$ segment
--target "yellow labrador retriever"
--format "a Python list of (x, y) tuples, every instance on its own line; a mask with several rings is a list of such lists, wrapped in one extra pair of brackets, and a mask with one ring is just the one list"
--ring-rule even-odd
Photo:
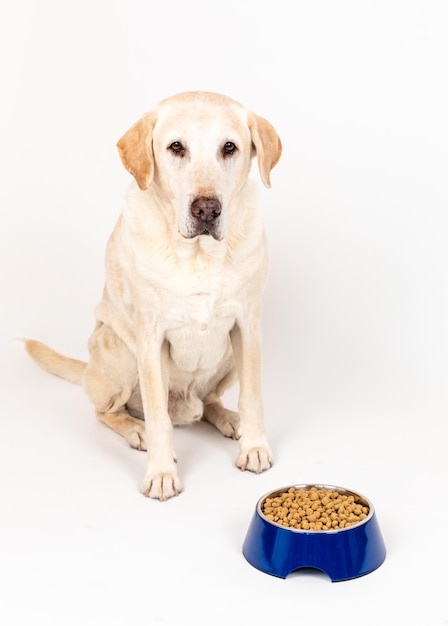
[[(261, 297), (267, 275), (268, 261), (264, 231), (256, 206), (254, 183), (247, 178), (255, 154), (264, 186), (270, 187), (270, 171), (279, 160), (282, 149), (280, 139), (270, 123), (226, 96), (205, 92), (185, 92), (166, 99), (142, 117), (117, 143), (122, 162), (135, 179), (128, 190), (125, 208), (108, 242), (106, 257), (106, 282), (102, 298), (96, 309), (96, 325), (89, 342), (90, 362), (86, 363), (62, 356), (39, 342), (26, 340), (28, 353), (47, 371), (83, 386), (100, 420), (126, 439), (133, 448), (147, 450), (147, 463), (141, 491), (147, 496), (164, 500), (182, 491), (171, 434), (174, 425), (191, 423), (202, 418), (216, 426), (225, 436), (239, 439), (238, 468), (258, 473), (272, 466), (272, 455), (265, 433), (261, 387), (260, 318)], [(221, 401), (222, 393), (239, 378), (239, 413), (225, 409)]]

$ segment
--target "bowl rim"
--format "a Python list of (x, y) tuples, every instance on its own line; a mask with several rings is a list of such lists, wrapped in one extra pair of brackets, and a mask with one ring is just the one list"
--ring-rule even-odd
[[(372, 503), (369, 499), (359, 492), (348, 488), (324, 483), (304, 483), (302, 484), (294, 484), (272, 490), (263, 495), (258, 501), (256, 507), (257, 512), (265, 523), (287, 532), (289, 531), (301, 535), (311, 535), (320, 536), (326, 534), (335, 534), (347, 532), (355, 530), (369, 522), (375, 514), (375, 511)], [(351, 495), (359, 497), (363, 504), (369, 507), (369, 512), (363, 520), (344, 528), (340, 528), (324, 530), (302, 529), (288, 527), (268, 519), (263, 512), (261, 508), (263, 502), (269, 497), (275, 497), (292, 488), (297, 489), (311, 490), (314, 486), (317, 489), (327, 489), (338, 492), (342, 495)]]

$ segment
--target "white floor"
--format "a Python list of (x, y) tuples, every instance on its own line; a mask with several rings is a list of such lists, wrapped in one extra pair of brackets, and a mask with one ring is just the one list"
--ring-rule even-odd
[[(100, 626), (114, 624), (270, 624), (442, 626), (448, 624), (448, 426), (448, 247), (446, 31), (448, 9), (444, 1), (297, 3), (294, 20), (285, 5), (256, 0), (210, 5), (199, 0), (150, 3), (135, 0), (59, 2), (25, 0), (7, 8), (0, 38), (4, 113), (0, 117), (0, 382), (2, 393), (0, 424), (0, 623), (9, 626), (44, 623), (48, 626)], [(266, 422), (277, 463), (259, 477), (236, 470), (237, 445), (206, 424), (175, 430), (175, 443), (185, 492), (166, 503), (148, 500), (138, 492), (146, 458), (97, 421), (81, 389), (44, 373), (27, 357), (17, 337), (32, 336), (71, 356), (83, 358), (102, 286), (104, 245), (120, 210), (129, 177), (119, 162), (114, 144), (139, 115), (165, 96), (193, 87), (221, 91), (240, 100), (271, 121), (282, 136), (285, 154), (272, 174), (272, 189), (259, 191), (271, 252), (271, 273), (264, 301), (263, 343)], [(373, 502), (387, 549), (386, 561), (375, 572), (355, 580), (333, 584), (322, 572), (297, 571), (284, 580), (261, 573), (246, 562), (241, 549), (258, 498), (272, 489), (298, 483), (326, 483), (358, 490)], [(227, 399), (234, 407), (237, 388)]]
[[(378, 413), (360, 405), (345, 409), (320, 406), (319, 399), (305, 407), (292, 393), (278, 397), (278, 377), (271, 372), (266, 382), (268, 423), (277, 462), (269, 472), (257, 476), (239, 472), (233, 465), (238, 446), (205, 424), (176, 431), (175, 440), (185, 490), (179, 497), (163, 503), (144, 498), (139, 492), (145, 457), (97, 422), (80, 389), (46, 375), (30, 362), (17, 344), (3, 343), (2, 351), (8, 366), (1, 369), (4, 386), (1, 450), (2, 513), (0, 523), (2, 611), (8, 625), (35, 623), (94, 625), (140, 621), (151, 624), (209, 623), (226, 624), (238, 619), (242, 612), (264, 623), (277, 620), (286, 611), (293, 611), (305, 622), (343, 624), (349, 619), (373, 626), (380, 623), (424, 626), (447, 624), (446, 575), (447, 553), (446, 438), (441, 438), (443, 415), (393, 411)], [(355, 580), (332, 584), (325, 575), (311, 570), (294, 572), (285, 581), (260, 572), (246, 562), (240, 550), (258, 498), (270, 490), (290, 484), (311, 482), (334, 484), (357, 489), (373, 501), (387, 549), (386, 561), (377, 571)]]

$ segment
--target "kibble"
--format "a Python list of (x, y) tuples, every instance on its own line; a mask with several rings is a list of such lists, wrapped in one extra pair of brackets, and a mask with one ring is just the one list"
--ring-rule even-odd
[(309, 488), (297, 488), (293, 487), (265, 499), (261, 505), (262, 512), (267, 519), (280, 525), (298, 530), (325, 531), (346, 528), (365, 520), (369, 512), (369, 508), (363, 499), (356, 494), (348, 493), (343, 493), (323, 487), (319, 488), (314, 486)]

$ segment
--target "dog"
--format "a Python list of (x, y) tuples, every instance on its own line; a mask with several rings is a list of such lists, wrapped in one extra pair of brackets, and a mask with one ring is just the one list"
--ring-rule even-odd
[[(268, 272), (268, 256), (264, 229), (256, 204), (256, 183), (248, 177), (255, 156), (263, 185), (270, 188), (270, 172), (281, 157), (282, 143), (274, 127), (266, 120), (225, 95), (207, 92), (184, 92), (165, 99), (137, 121), (116, 144), (124, 166), (133, 177), (126, 197), (125, 206), (107, 244), (105, 289), (95, 312), (95, 328), (88, 342), (89, 358), (87, 363), (63, 356), (36, 340), (25, 340), (26, 349), (32, 358), (47, 371), (83, 387), (100, 421), (125, 438), (132, 448), (148, 451), (142, 491), (146, 496), (163, 501), (182, 492), (173, 443), (173, 427), (202, 419), (212, 424), (227, 437), (240, 440), (236, 467), (258, 473), (271, 467), (273, 459), (264, 424), (261, 382), (261, 299)], [(225, 408), (220, 396), (239, 380), (238, 414)]]

